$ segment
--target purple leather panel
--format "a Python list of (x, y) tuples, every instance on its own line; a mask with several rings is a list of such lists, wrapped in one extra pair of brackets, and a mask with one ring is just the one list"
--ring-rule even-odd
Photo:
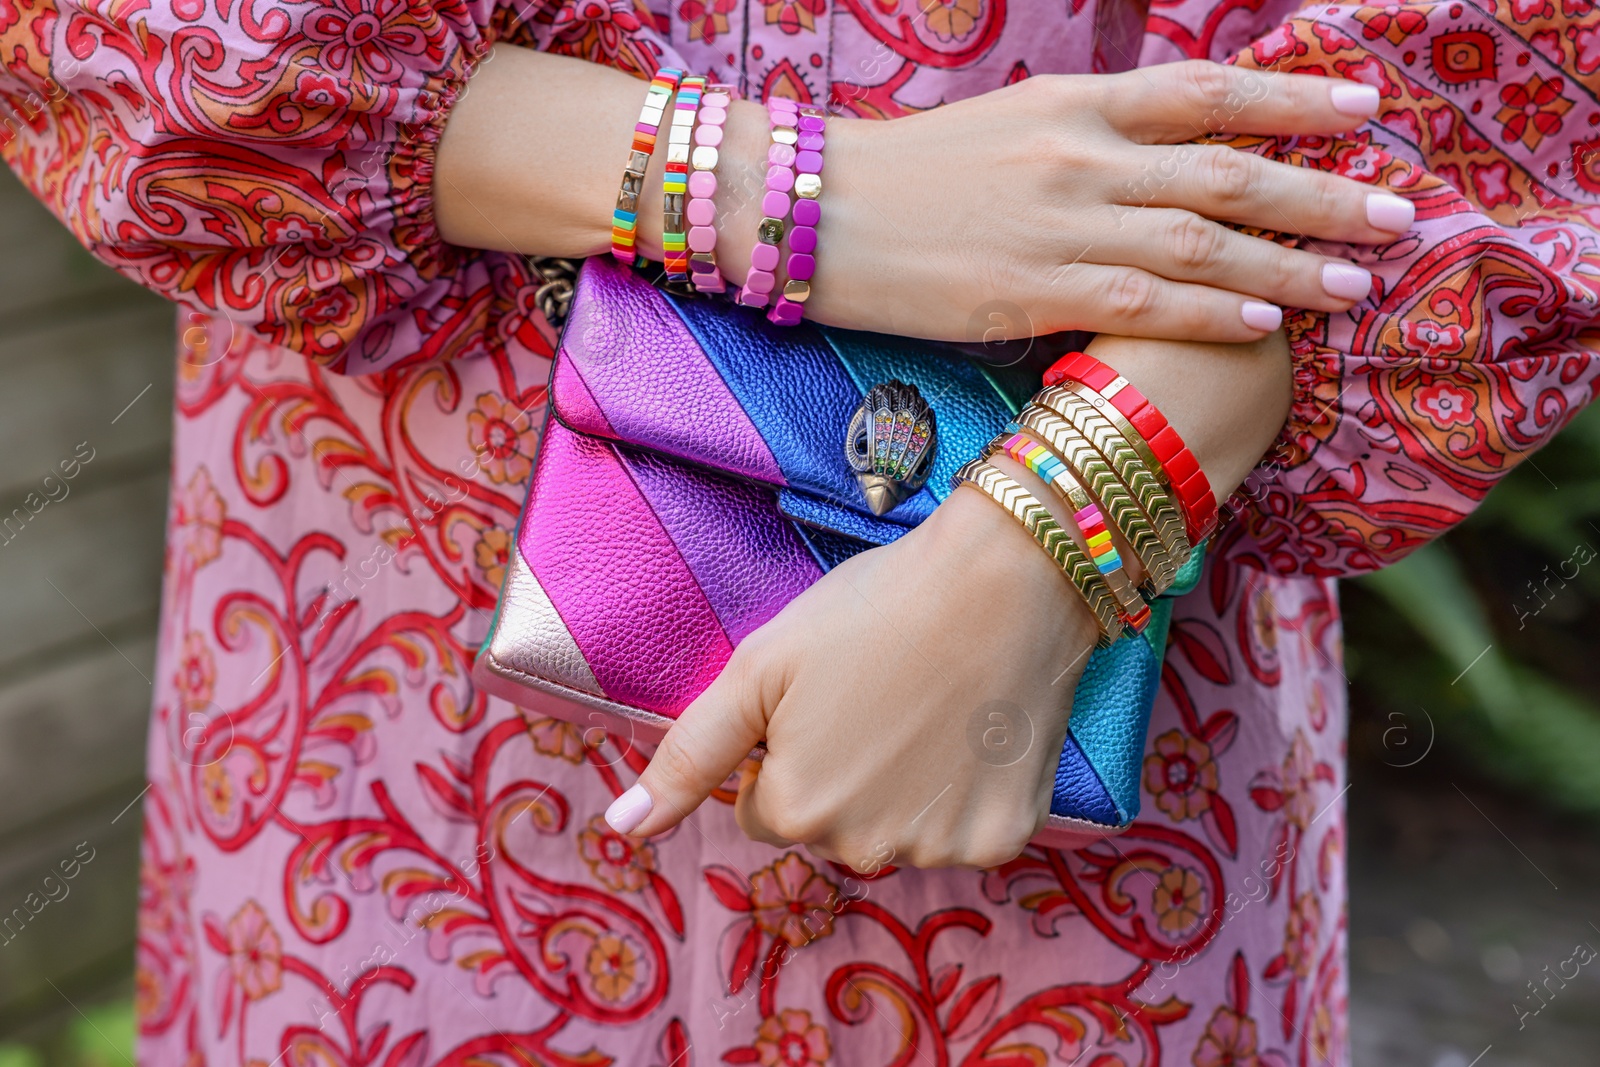
[(771, 490), (695, 471), (675, 462), (637, 452), (623, 454), (624, 465), (692, 571), (734, 645), (779, 612), (783, 606), (820, 578), (822, 571), (794, 529), (777, 511)]
[(555, 360), (551, 386), (552, 394), (563, 398), (559, 414), (567, 426), (579, 432), (595, 436), (615, 438), (616, 434), (586, 384), (569, 359)]
[(569, 426), (603, 434), (604, 430), (590, 430), (581, 398), (564, 393), (560, 363), (571, 360), (616, 438), (776, 485), (786, 485), (780, 468), (761, 436), (676, 312), (653, 286), (632, 283), (629, 269), (602, 257), (593, 257), (581, 272), (569, 320), (562, 335), (551, 399), (559, 418)]
[(733, 648), (697, 581), (608, 444), (574, 434), (553, 421), (547, 425), (518, 547), (549, 597), (609, 699), (674, 717), (715, 678), (730, 657)]

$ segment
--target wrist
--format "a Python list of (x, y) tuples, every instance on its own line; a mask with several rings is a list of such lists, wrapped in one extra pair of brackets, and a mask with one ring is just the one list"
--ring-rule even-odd
[(1249, 475), (1273, 443), (1287, 419), (1292, 391), (1292, 365), (1285, 333), (1280, 330), (1257, 341), (1237, 344), (1197, 342), (1154, 341), (1105, 335), (1097, 336), (1084, 350), (1128, 379), (1161, 413), (1182, 438), (1204, 472), (1218, 503), (1226, 500)]
[(929, 558), (948, 561), (976, 585), (1001, 591), (1004, 596), (1036, 603), (1042, 595), (1048, 603), (1049, 623), (1067, 663), (1072, 661), (1084, 650), (1094, 646), (1099, 636), (1099, 624), (1079, 593), (1059, 567), (1017, 521), (975, 487), (965, 486), (953, 492), (911, 536), (925, 537)]

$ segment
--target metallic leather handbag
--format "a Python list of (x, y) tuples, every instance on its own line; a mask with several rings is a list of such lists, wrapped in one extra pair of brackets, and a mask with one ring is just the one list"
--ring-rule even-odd
[[(952, 472), (980, 449), (1040, 387), (1037, 373), (987, 366), (934, 343), (811, 326), (773, 327), (756, 311), (671, 296), (608, 257), (594, 257), (580, 273), (551, 374), (548, 419), (498, 607), (473, 671), (477, 685), (526, 709), (643, 741), (657, 741), (676, 717), (720, 672), (736, 645), (834, 565), (858, 551), (890, 542), (926, 518), (949, 491)], [(1149, 627), (1092, 654), (1076, 691), (1047, 826), (1036, 843), (1075, 848), (1125, 828), (1138, 814), (1140, 769), (1149, 717), (1159, 682), (1172, 600), (1197, 584), (1203, 553), (1197, 549), (1167, 593), (1153, 601)]]

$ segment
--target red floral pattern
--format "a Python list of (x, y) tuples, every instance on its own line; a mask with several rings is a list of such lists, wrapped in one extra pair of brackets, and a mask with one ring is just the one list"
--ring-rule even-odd
[[(173, 498), (145, 821), (137, 988), (142, 1064), (428, 1065), (823, 1064), (1093, 1062), (1300, 1067), (1348, 1062), (1342, 826), (1343, 683), (1332, 576), (1382, 566), (1446, 529), (1591, 398), (1600, 187), (1594, 156), (1600, 22), (1537, 2), (1502, 5), (1498, 26), (1478, 7), (1415, 3), (1313, 8), (1285, 23), (1248, 0), (1086, 0), (817, 1), (553, 0), (542, 5), (354, 0), (275, 6), (178, 0), (94, 7), (77, 0), (0, 0), (0, 153), (99, 257), (182, 303)], [(478, 59), (500, 39), (648, 72), (669, 57), (758, 93), (827, 101), (867, 118), (900, 115), (1039, 73), (1108, 70), (1196, 55), (1360, 79), (1380, 88), (1385, 114), (1348, 138), (1239, 139), (1237, 146), (1399, 189), (1419, 207), (1415, 232), (1384, 250), (1347, 249), (1375, 270), (1374, 296), (1344, 316), (1291, 315), (1297, 398), (1281, 447), (1246, 488), (1199, 590), (1179, 604), (1143, 772), (1144, 815), (1124, 836), (1070, 853), (1036, 850), (987, 873), (887, 870), (870, 879), (742, 839), (723, 794), (672, 835), (643, 846), (612, 835), (600, 815), (649, 758), (623, 739), (529, 714), (473, 691), (467, 668), (493, 608), (543, 417), (550, 336), (519, 258), (443, 246), (428, 199), (438, 129)]]

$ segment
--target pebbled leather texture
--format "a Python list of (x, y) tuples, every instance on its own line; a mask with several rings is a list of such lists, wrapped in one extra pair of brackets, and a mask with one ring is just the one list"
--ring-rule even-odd
[(626, 472), (612, 445), (576, 434), (548, 419), (517, 546), (562, 618), (608, 699), (675, 716), (721, 671), (732, 651), (732, 643), (685, 561)]
[[(1037, 385), (1026, 371), (958, 361), (940, 346), (802, 325), (780, 330), (752, 310), (670, 299), (632, 272), (601, 257), (584, 266), (552, 374), (552, 404), (504, 595), (475, 671), (496, 694), (526, 693), (528, 704), (598, 709), (633, 726), (671, 721), (722, 670), (734, 646), (833, 566), (866, 547), (891, 542), (924, 518), (948, 491), (949, 471), (980, 448)], [(1050, 842), (1085, 841), (1126, 826), (1138, 813), (1140, 767), (1150, 711), (1157, 691), (1173, 599), (1198, 582), (1204, 551), (1197, 550), (1167, 595), (1155, 600), (1147, 632), (1093, 653), (1080, 682), (1052, 796)], [(917, 383), (939, 415), (940, 451), (930, 485), (881, 518), (868, 510), (843, 453), (843, 431), (867, 387), (890, 378)]]
[(730, 640), (735, 644), (778, 613), (791, 600), (821, 578), (822, 568), (815, 562), (791, 523), (784, 522), (774, 513), (771, 492), (747, 483), (713, 477), (651, 454), (618, 452), (625, 468), (687, 564)]
[[(551, 405), (559, 421), (578, 432), (625, 441), (748, 478), (782, 485), (785, 479), (769, 447), (664, 295), (621, 265), (595, 257), (580, 273), (551, 388)], [(587, 387), (589, 404), (567, 387), (579, 381)]]
[(484, 646), (484, 655), (492, 660), (494, 670), (509, 678), (528, 676), (544, 678), (568, 688), (599, 696), (603, 692), (588, 663), (555, 607), (520, 552), (512, 552), (508, 561), (506, 578), (489, 639)]

